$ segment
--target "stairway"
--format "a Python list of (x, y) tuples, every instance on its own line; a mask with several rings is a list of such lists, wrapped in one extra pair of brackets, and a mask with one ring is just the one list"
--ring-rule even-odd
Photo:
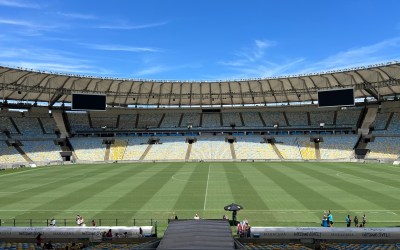
[(320, 148), (320, 144), (318, 143), (314, 143), (315, 145), (315, 155), (317, 160), (320, 160), (321, 159)]
[(106, 144), (106, 149), (104, 159), (104, 161), (109, 161), (110, 155), (110, 150), (111, 144)]
[(189, 160), (192, 148), (192, 144), (188, 143), (188, 146), (185, 158), (185, 161)]
[(277, 147), (276, 147), (275, 143), (272, 142), (270, 143), (276, 154), (278, 155), (279, 159), (284, 159), (284, 158)]
[(230, 143), (230, 147), (232, 158), (232, 159), (236, 160), (237, 158), (234, 146), (234, 143)]
[(152, 144), (149, 144), (143, 154), (140, 158), (139, 160), (144, 160), (147, 154), (150, 150), (152, 148)]
[(53, 110), (52, 113), (53, 117), (60, 132), (60, 138), (64, 138), (68, 137), (68, 131), (65, 124), (64, 118), (62, 112), (63, 111), (57, 110)]

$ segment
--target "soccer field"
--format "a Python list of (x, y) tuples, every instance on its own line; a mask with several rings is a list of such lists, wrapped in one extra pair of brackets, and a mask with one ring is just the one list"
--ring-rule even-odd
[(238, 163), (200, 162), (198, 163), (158, 163), (75, 165), (58, 166), (4, 171), (0, 173), (0, 217), (2, 226), (15, 224), (22, 226), (44, 226), (48, 218), (55, 217), (59, 226), (65, 224), (74, 225), (77, 213), (84, 216), (87, 225), (93, 219), (105, 225), (133, 225), (135, 219), (136, 225), (149, 225), (151, 220), (158, 221), (159, 231), (164, 229), (169, 218), (176, 214), (180, 219), (191, 218), (197, 213), (202, 218), (221, 218), (226, 213), (231, 219), (231, 214), (222, 208), (234, 201), (245, 208), (237, 213), (239, 221), (247, 217), (251, 226), (319, 226), (324, 210), (332, 210), (335, 226), (345, 226), (344, 219), (348, 215), (361, 217), (364, 212), (368, 218), (367, 226), (400, 226), (400, 167), (380, 164), (286, 162), (272, 163)]

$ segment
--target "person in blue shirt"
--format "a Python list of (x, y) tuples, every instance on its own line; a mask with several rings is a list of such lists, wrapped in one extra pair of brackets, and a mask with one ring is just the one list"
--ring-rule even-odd
[(333, 219), (333, 217), (330, 210), (329, 209), (327, 220), (328, 218), (328, 223), (330, 227), (333, 227), (333, 222), (334, 224)]
[(329, 223), (328, 222), (327, 217), (325, 214), (322, 219), (322, 220), (321, 226), (324, 227), (329, 227)]
[(347, 227), (350, 227), (351, 225), (352, 220), (351, 219), (350, 215), (348, 215), (346, 219)]

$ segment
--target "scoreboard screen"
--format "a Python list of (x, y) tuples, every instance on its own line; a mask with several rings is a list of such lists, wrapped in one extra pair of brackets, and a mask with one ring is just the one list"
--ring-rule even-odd
[(354, 89), (352, 88), (348, 88), (346, 89), (342, 89), (318, 91), (318, 103), (319, 107), (328, 107), (347, 106), (354, 106), (355, 104), (354, 93)]
[(90, 111), (105, 111), (106, 109), (106, 95), (88, 94), (81, 94), (73, 93), (72, 96), (72, 106), (71, 110)]

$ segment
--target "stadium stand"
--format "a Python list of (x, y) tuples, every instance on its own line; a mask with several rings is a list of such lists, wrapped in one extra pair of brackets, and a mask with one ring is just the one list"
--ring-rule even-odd
[(203, 113), (202, 126), (204, 128), (216, 128), (221, 127), (220, 116), (221, 118), (220, 114), (213, 114)]
[(88, 114), (86, 113), (67, 113), (67, 115), (72, 132), (81, 131), (86, 131), (91, 130), (91, 127), (89, 121)]
[(90, 112), (90, 116), (91, 122), (93, 128), (116, 128), (118, 119), (117, 115), (110, 113), (112, 112), (104, 114), (104, 112)]
[(278, 155), (277, 155), (272, 147), (270, 143), (265, 143), (263, 138), (259, 136), (242, 136), (237, 138), (237, 141), (234, 145), (237, 159), (279, 159)]
[(159, 114), (151, 114), (141, 113), (140, 115), (139, 113), (139, 118), (137, 126), (137, 128), (144, 128), (142, 129), (149, 128), (154, 128), (158, 127), (159, 121), (160, 123), (161, 115)]
[(400, 137), (375, 137), (374, 141), (369, 143), (368, 144), (368, 149), (371, 151), (367, 154), (366, 158), (369, 159), (393, 159), (393, 160), (397, 159), (400, 155)]
[(166, 113), (164, 118), (161, 124), (161, 127), (164, 128), (175, 128), (179, 127), (179, 122), (182, 115), (181, 113)]
[(336, 122), (336, 126), (341, 127), (356, 127), (357, 123), (358, 120), (361, 114), (361, 110), (363, 109), (356, 108), (352, 109), (338, 110), (337, 113)]
[(242, 127), (242, 121), (241, 123), (240, 113), (236, 112), (230, 112), (228, 113), (222, 113), (223, 126), (226, 127), (231, 127), (231, 125), (235, 125), (235, 127)]
[(341, 136), (339, 135), (337, 136), (325, 136), (323, 137), (323, 141), (319, 142), (321, 157), (321, 159), (331, 159), (329, 160), (338, 159), (349, 159), (352, 157), (353, 153), (353, 149), (358, 139), (358, 137), (354, 135), (345, 136)]
[(321, 123), (323, 123), (327, 126), (333, 126), (334, 124), (334, 113), (336, 112), (327, 110), (328, 111), (317, 111), (309, 112), (310, 116), (311, 124), (312, 127), (319, 127)]
[(199, 127), (200, 125), (200, 114), (198, 113), (184, 113), (180, 127), (185, 127), (185, 128), (190, 124), (194, 127)]
[(300, 112), (285, 112), (286, 116), (288, 120), (289, 125), (293, 127), (304, 127), (308, 126), (307, 112), (303, 112), (299, 111)]
[(275, 143), (276, 146), (284, 159), (293, 160), (301, 160), (302, 158), (300, 151), (298, 146), (297, 137), (285, 137), (281, 136), (283, 137), (275, 137), (276, 142)]
[(41, 117), (40, 120), (42, 124), (45, 131), (45, 133), (50, 134), (54, 133), (57, 128), (57, 125), (55, 121), (52, 117)]
[(124, 156), (127, 146), (128, 141), (127, 140), (123, 140), (117, 139), (113, 142), (115, 143), (111, 145), (111, 159), (114, 161), (118, 161), (123, 160)]
[(73, 137), (75, 138), (70, 138), (70, 141), (73, 147), (78, 160), (85, 161), (104, 161), (106, 147), (103, 143), (102, 145), (103, 139), (101, 138), (81, 138)]
[(22, 141), (23, 146), (21, 147), (28, 157), (35, 162), (43, 162), (62, 161), (62, 159), (60, 155), (61, 150), (59, 146), (54, 144), (54, 141), (42, 140), (38, 141)]
[(145, 160), (154, 160), (158, 161), (173, 160), (184, 160), (189, 145), (185, 141), (185, 137), (179, 136), (172, 136), (168, 137), (164, 136), (160, 138), (159, 144), (154, 144), (146, 155)]
[(124, 156), (124, 160), (139, 160), (144, 153), (148, 146), (148, 143), (147, 145), (149, 138), (147, 137), (133, 137), (129, 138), (126, 150)]
[(124, 130), (132, 130), (136, 128), (137, 114), (121, 114), (120, 116), (119, 129)]
[(199, 137), (196, 143), (192, 144), (192, 148), (190, 156), (190, 160), (225, 160), (232, 159), (232, 155), (230, 149), (230, 144), (227, 142), (225, 142), (225, 137), (219, 136), (213, 137)]
[(1, 141), (0, 142), (0, 163), (4, 164), (11, 163), (26, 163), (25, 159), (24, 159), (18, 151), (12, 146), (8, 146), (5, 142)]
[(244, 120), (244, 126), (249, 127), (262, 127), (264, 126), (262, 121), (258, 112), (242, 112), (243, 122)]
[(302, 157), (302, 159), (307, 160), (314, 160), (316, 159), (315, 144), (313, 141), (310, 141), (310, 137), (297, 137), (298, 145), (299, 145), (300, 153)]
[(261, 112), (261, 114), (266, 126), (269, 127), (274, 127), (274, 125), (279, 125), (279, 127), (286, 127), (287, 125), (283, 112), (276, 111), (272, 111), (270, 112)]

